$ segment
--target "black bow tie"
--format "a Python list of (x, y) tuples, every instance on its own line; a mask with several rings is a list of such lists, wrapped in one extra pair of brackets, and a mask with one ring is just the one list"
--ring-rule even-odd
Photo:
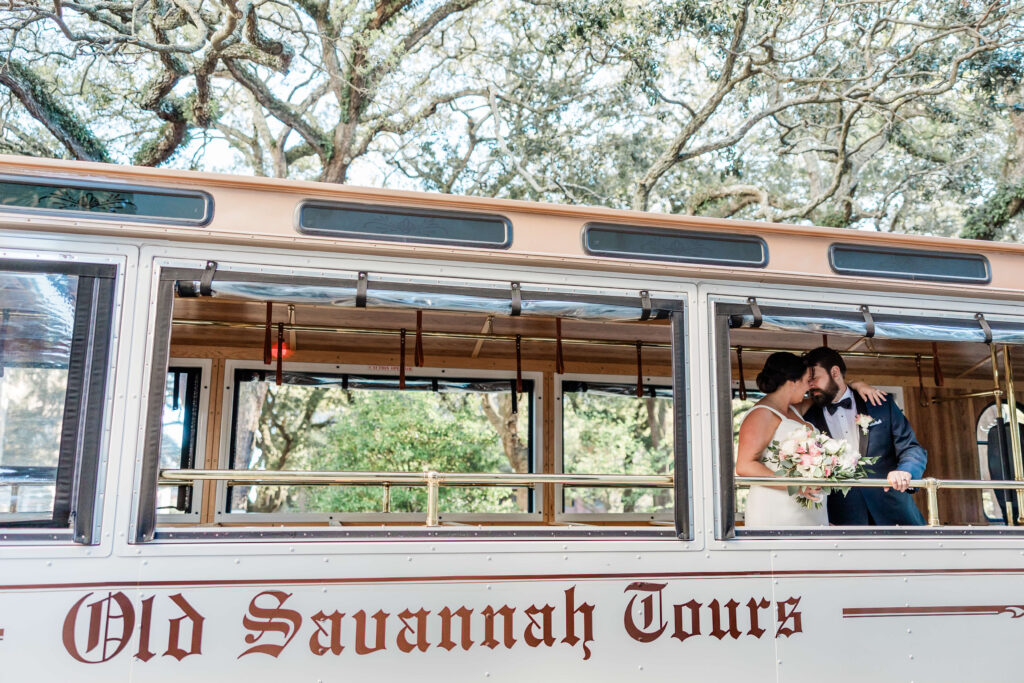
[(837, 409), (841, 408), (846, 409), (850, 408), (852, 404), (852, 398), (848, 396), (838, 402), (827, 404), (826, 407), (830, 415), (834, 415)]

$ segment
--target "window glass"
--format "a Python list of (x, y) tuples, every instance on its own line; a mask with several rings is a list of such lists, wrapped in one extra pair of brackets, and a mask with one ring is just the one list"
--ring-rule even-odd
[[(670, 387), (645, 387), (643, 399), (635, 396), (635, 385), (563, 382), (563, 469), (566, 474), (621, 474), (650, 475), (671, 474), (673, 466), (673, 401)], [(564, 486), (562, 503), (564, 513), (647, 513), (670, 512), (672, 508), (672, 490), (667, 488), (597, 488)]]
[(350, 204), (305, 203), (300, 209), (299, 230), (306, 233), (349, 238), (428, 243), (452, 243), (479, 247), (506, 248), (511, 245), (511, 224), (501, 216), (486, 216), (437, 211), (417, 211), (413, 209), (391, 209)]
[[(254, 470), (325, 470), (343, 472), (421, 472), (524, 473), (532, 471), (531, 414), (532, 383), (524, 381), (523, 392), (517, 395), (517, 412), (512, 412), (511, 381), (411, 377), (402, 391), (395, 377), (345, 376), (287, 372), (277, 387), (274, 374), (241, 369), (236, 373), (232, 468)], [(385, 509), (385, 489), (381, 486), (235, 486), (229, 489), (228, 513), (379, 513)], [(440, 487), (440, 513), (528, 512), (533, 506), (528, 488), (474, 486), (470, 487)], [(425, 513), (426, 488), (392, 486), (389, 490), (388, 512)]]
[[(983, 410), (977, 422), (976, 434), (979, 458), (980, 473), (981, 479), (1014, 479), (1012, 467), (1008, 458), (1004, 457), (1001, 462), (997, 453), (990, 453), (989, 444), (994, 435), (992, 431), (996, 425), (998, 412), (994, 403)], [(983, 489), (982, 496), (985, 515), (989, 522), (1004, 523), (1007, 503), (1015, 498), (1012, 490)], [(1006, 402), (1001, 402), (1002, 413), (1007, 432), (1007, 441), (1009, 445), (1009, 435), (1008, 428), (1010, 417), (1010, 407)], [(1017, 413), (1018, 425), (1024, 425), (1024, 411), (1019, 403)], [(993, 464), (997, 471), (993, 473)]]
[(741, 235), (723, 235), (682, 230), (634, 227), (605, 224), (588, 224), (584, 229), (584, 244), (586, 252), (597, 255), (626, 258), (638, 258), (684, 262), (761, 267), (767, 265), (767, 247), (760, 237)]
[(982, 255), (889, 248), (883, 249), (850, 245), (834, 244), (830, 250), (830, 258), (833, 269), (842, 274), (877, 276), (902, 279), (969, 282), (985, 284), (990, 280), (988, 261)]
[(209, 220), (212, 208), (209, 198), (204, 194), (196, 192), (147, 191), (137, 188), (108, 187), (73, 183), (18, 180), (0, 178), (0, 207), (14, 207), (55, 211), (69, 211), (152, 219), (162, 219), (181, 224), (203, 224)]
[[(745, 398), (740, 398), (738, 390), (733, 389), (732, 394), (731, 406), (732, 410), (732, 438), (734, 453), (738, 452), (738, 443), (739, 429), (746, 414), (764, 394), (758, 391), (748, 390), (745, 394)], [(749, 492), (749, 488), (744, 487), (735, 489), (735, 514), (737, 520), (743, 520), (745, 516), (746, 503)]]
[(53, 513), (73, 330), (78, 276), (73, 275), (9, 272), (0, 271), (0, 516), (9, 519), (41, 516), (47, 518)]
[[(200, 368), (181, 368), (171, 367), (168, 371), (165, 389), (160, 457), (160, 468), (181, 469), (195, 468), (196, 441), (201, 372)], [(161, 486), (157, 494), (157, 511), (162, 514), (173, 514), (192, 512), (192, 486)]]

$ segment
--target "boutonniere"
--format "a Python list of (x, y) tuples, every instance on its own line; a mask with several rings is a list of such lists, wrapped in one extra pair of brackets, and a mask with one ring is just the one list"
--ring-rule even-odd
[(866, 414), (858, 414), (855, 419), (855, 422), (865, 436), (868, 432), (869, 428), (875, 424), (877, 424), (872, 417)]

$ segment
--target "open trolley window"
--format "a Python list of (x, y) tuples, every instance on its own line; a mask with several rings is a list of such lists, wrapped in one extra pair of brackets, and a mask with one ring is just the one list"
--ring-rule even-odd
[[(187, 485), (203, 492), (202, 523), (252, 527), (218, 534), (290, 534), (297, 537), (374, 535), (459, 534), (686, 536), (689, 532), (684, 391), (684, 320), (681, 300), (643, 292), (536, 289), (516, 282), (414, 281), (362, 273), (350, 278), (313, 278), (243, 272), (211, 263), (203, 270), (165, 268), (160, 275), (150, 406), (135, 539), (195, 537), (204, 533), (180, 524), (157, 528), (156, 500)], [(567, 468), (555, 455), (569, 436), (554, 406), (567, 372), (596, 376), (594, 397), (607, 393), (629, 409), (588, 408), (587, 421), (635, 419), (652, 404), (657, 415), (657, 467), (613, 457), (595, 472), (586, 458), (572, 457)], [(203, 357), (213, 356), (208, 444), (218, 444), (218, 452), (207, 454), (205, 467), (168, 466), (157, 461), (162, 439), (157, 426), (166, 408), (152, 398), (165, 395), (167, 357)], [(576, 490), (590, 494), (592, 523), (583, 531), (566, 523), (563, 494)], [(307, 525), (270, 529), (266, 524)]]
[(31, 529), (71, 530), (76, 543), (93, 544), (97, 525), (96, 504), (105, 393), (114, 300), (116, 267), (102, 265), (0, 260), (0, 528), (18, 531), (9, 535), (10, 539), (61, 538), (61, 534), (33, 533)]
[[(719, 537), (763, 535), (847, 535), (940, 533), (945, 527), (955, 527), (958, 534), (1002, 533), (1013, 530), (987, 513), (982, 494), (985, 488), (999, 488), (994, 478), (1013, 488), (1024, 475), (1020, 462), (1020, 443), (1009, 424), (1012, 412), (994, 410), (985, 431), (1002, 455), (999, 477), (978, 467), (978, 419), (993, 401), (1005, 403), (1007, 396), (1022, 397), (1014, 385), (1013, 369), (1023, 363), (1024, 322), (981, 313), (925, 313), (870, 306), (850, 307), (772, 303), (749, 298), (746, 302), (722, 300), (714, 303), (714, 332), (716, 345), (718, 462), (721, 511)], [(927, 453), (927, 464), (911, 498), (922, 523), (887, 524), (870, 518), (871, 525), (853, 525), (747, 529), (744, 512), (746, 491), (759, 484), (754, 477), (735, 477), (736, 439), (742, 417), (760, 396), (748, 391), (748, 382), (756, 376), (770, 353), (783, 350), (798, 354), (823, 346), (836, 350), (845, 361), (847, 381), (860, 379), (876, 386), (898, 387), (903, 397), (903, 411), (893, 410), (892, 415), (904, 414), (917, 442)], [(873, 418), (857, 448), (866, 448), (889, 435), (871, 434), (870, 430), (882, 422)], [(886, 471), (868, 474), (875, 482), (861, 482), (858, 487), (881, 489)], [(1016, 500), (1019, 494), (1009, 487), (999, 500)], [(897, 455), (906, 444), (893, 446)]]

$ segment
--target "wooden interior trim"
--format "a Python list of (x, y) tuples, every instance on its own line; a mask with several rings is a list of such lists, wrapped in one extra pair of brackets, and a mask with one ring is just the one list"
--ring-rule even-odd
[[(215, 469), (219, 467), (220, 445), (220, 435), (222, 426), (223, 399), (225, 387), (224, 375), (225, 369), (225, 359), (214, 357), (211, 369), (209, 403), (209, 414), (207, 422), (207, 435), (205, 455), (205, 469)], [(203, 501), (199, 524), (209, 524), (214, 521), (216, 509), (216, 482), (207, 481), (203, 483)]]

